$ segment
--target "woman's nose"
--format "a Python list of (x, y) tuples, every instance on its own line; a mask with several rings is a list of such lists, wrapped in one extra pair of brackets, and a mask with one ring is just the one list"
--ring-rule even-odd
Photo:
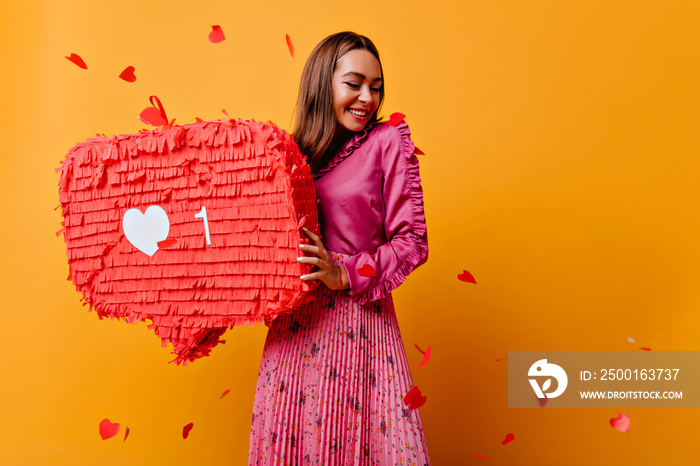
[(362, 86), (360, 95), (357, 99), (364, 103), (368, 103), (372, 101), (373, 97), (371, 92), (368, 86)]

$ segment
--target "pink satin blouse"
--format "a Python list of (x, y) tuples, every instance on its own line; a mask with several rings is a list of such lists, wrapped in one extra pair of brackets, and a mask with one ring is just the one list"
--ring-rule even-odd
[[(369, 125), (350, 140), (342, 150), (314, 175), (314, 183), (319, 201), (318, 206), (322, 240), (327, 250), (350, 256), (343, 260), (350, 286), (350, 294), (357, 303), (364, 304), (384, 297), (405, 280), (408, 274), (427, 260), (428, 250), (423, 198), (418, 160), (414, 153), (415, 147), (410, 138), (410, 131), (405, 121), (394, 127), (384, 123)], [(370, 276), (368, 265), (374, 270), (375, 276)]]

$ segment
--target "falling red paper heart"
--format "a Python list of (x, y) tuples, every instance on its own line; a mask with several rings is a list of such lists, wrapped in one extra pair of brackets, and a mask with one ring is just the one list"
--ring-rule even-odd
[(153, 95), (149, 98), (152, 106), (145, 109), (139, 114), (138, 118), (142, 121), (152, 126), (163, 126), (168, 125), (168, 120), (163, 105), (157, 96)]
[(630, 426), (630, 420), (627, 414), (621, 411), (617, 418), (611, 418), (609, 421), (611, 426), (617, 430), (624, 433), (628, 433)]
[[(291, 135), (271, 124), (238, 120), (224, 120), (169, 127), (133, 134), (91, 139), (72, 148), (63, 163), (59, 187), (71, 279), (91, 309), (101, 317), (118, 318), (130, 323), (148, 320), (165, 347), (172, 342), (176, 363), (186, 363), (208, 355), (226, 330), (234, 325), (264, 324), (293, 311), (309, 298), (318, 282), (308, 283), (298, 279), (314, 266), (297, 262), (299, 244), (310, 242), (298, 227), (301, 222), (312, 232), (319, 233), (315, 191), (310, 171)], [(123, 223), (132, 209), (137, 211), (136, 219), (145, 218), (149, 209), (162, 211), (137, 238), (127, 236), (135, 225)]]
[(365, 264), (358, 268), (357, 270), (358, 274), (363, 277), (372, 277), (376, 276), (376, 272), (374, 268), (370, 265), (369, 264)]
[(499, 362), (508, 358), (508, 356), (506, 356), (501, 358), (500, 358), (495, 361), (498, 362)]
[(189, 434), (193, 427), (193, 423), (191, 422), (189, 423), (183, 427), (182, 435), (183, 439), (187, 439), (189, 435)]
[(427, 400), (427, 397), (419, 394), (418, 396), (414, 397), (411, 401), (409, 406), (409, 410), (414, 410), (419, 408), (424, 405)]
[(647, 351), (652, 351), (652, 349), (648, 347), (639, 347), (640, 350)]
[(225, 36), (222, 29), (219, 25), (212, 25), (212, 30), (209, 34), (208, 38), (211, 43), (219, 43), (225, 40)]
[(128, 66), (120, 73), (119, 77), (124, 80), (128, 82), (134, 82), (136, 81), (136, 77), (134, 73), (135, 69), (133, 66)]
[(391, 114), (389, 119), (386, 124), (389, 126), (395, 126), (397, 125), (403, 121), (406, 115), (401, 113), (396, 112), (396, 113)]
[(458, 275), (459, 280), (464, 282), (476, 284), (476, 280), (475, 279), (471, 273), (465, 270), (464, 269), (463, 273)]
[(415, 147), (414, 154), (419, 155), (425, 155), (425, 153), (417, 147)]
[(414, 386), (404, 397), (404, 404), (408, 405), (410, 410), (414, 410), (422, 406), (427, 401), (427, 397), (423, 396), (417, 386)]
[(220, 399), (221, 399), (227, 395), (227, 394), (231, 391), (227, 389), (227, 390), (224, 391), (220, 397)]
[(83, 69), (87, 69), (87, 66), (83, 59), (77, 54), (73, 53), (70, 54), (72, 55), (64, 57), (79, 67)]
[(171, 238), (158, 242), (157, 241), (157, 245), (158, 249), (164, 249), (169, 247), (172, 246), (177, 243), (177, 239)]
[(502, 442), (502, 445), (505, 445), (515, 440), (515, 437), (513, 433), (508, 433), (505, 438)]
[(129, 435), (130, 430), (128, 426), (125, 429), (125, 433), (123, 441), (125, 441)]
[(120, 424), (116, 423), (112, 423), (109, 419), (105, 418), (100, 422), (99, 427), (99, 432), (102, 439), (105, 440), (113, 437), (119, 433), (120, 429)]
[(414, 397), (420, 395), (420, 391), (418, 387), (414, 386), (404, 397), (403, 400), (404, 404), (408, 405), (412, 401)]
[(294, 47), (293, 45), (290, 37), (288, 33), (284, 36), (286, 37), (286, 41), (290, 54), (293, 59), (294, 56)]
[(431, 346), (428, 346), (426, 352), (424, 353), (424, 357), (420, 364), (418, 365), (417, 369), (419, 369), (429, 361), (431, 354)]
[(414, 344), (414, 345), (417, 349), (417, 350), (423, 354), (425, 354), (425, 350), (424, 352), (420, 347), (419, 348), (417, 344)]
[(537, 398), (538, 403), (540, 407), (545, 407), (547, 403), (548, 399), (549, 398)]

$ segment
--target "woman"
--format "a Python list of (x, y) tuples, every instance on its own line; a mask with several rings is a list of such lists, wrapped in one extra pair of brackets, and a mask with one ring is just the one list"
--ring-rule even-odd
[(378, 52), (369, 38), (345, 31), (325, 38), (311, 53), (301, 78), (294, 134), (295, 140), (311, 166), (318, 200), (321, 237), (305, 230), (313, 244), (299, 246), (306, 255), (298, 260), (318, 267), (301, 280), (322, 280), (315, 301), (272, 322), (263, 352), (256, 392), (250, 442), (249, 464), (419, 465), (430, 464), (420, 415), (403, 404), (403, 397), (413, 385), (390, 294), (411, 271), (426, 261), (428, 250), (418, 163), (406, 123), (391, 126), (378, 122), (377, 113), (384, 96), (383, 74)]

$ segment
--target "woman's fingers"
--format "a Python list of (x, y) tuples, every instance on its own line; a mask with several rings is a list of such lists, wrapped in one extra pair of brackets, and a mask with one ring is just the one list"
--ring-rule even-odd
[(323, 265), (323, 261), (319, 258), (318, 257), (302, 256), (304, 257), (299, 257), (296, 259), (300, 262), (315, 265), (320, 267)]
[(305, 228), (303, 228), (303, 230), (308, 237), (316, 244), (316, 246), (323, 248), (323, 245), (319, 236), (315, 234), (309, 230)]
[(303, 275), (300, 278), (305, 281), (310, 280), (322, 280), (323, 276), (326, 273), (322, 271), (318, 271), (309, 274)]
[(319, 247), (317, 246), (305, 244), (302, 244), (298, 247), (302, 250), (309, 253), (318, 255), (321, 251)]

